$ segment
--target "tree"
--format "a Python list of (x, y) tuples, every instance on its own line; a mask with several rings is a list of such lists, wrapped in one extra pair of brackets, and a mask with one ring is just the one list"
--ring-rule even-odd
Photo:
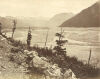
[(29, 28), (29, 29), (27, 37), (27, 43), (28, 49), (30, 49), (30, 45), (32, 37), (30, 27)]
[(64, 46), (68, 41), (63, 39), (64, 37), (64, 29), (63, 31), (61, 27), (61, 33), (56, 33), (56, 36), (60, 39), (56, 40), (56, 42), (57, 46), (54, 47), (54, 51), (55, 50), (57, 55), (61, 55), (66, 56), (66, 48), (64, 48)]
[(49, 30), (48, 28), (46, 36), (45, 47), (46, 47), (48, 39), (48, 34)]
[(14, 23), (12, 30), (12, 39), (16, 28), (16, 22), (17, 21), (13, 20), (13, 25)]
[(2, 26), (1, 22), (0, 25), (0, 33), (1, 35)]
[(90, 48), (90, 51), (88, 61), (88, 66), (90, 64), (91, 56), (92, 50)]

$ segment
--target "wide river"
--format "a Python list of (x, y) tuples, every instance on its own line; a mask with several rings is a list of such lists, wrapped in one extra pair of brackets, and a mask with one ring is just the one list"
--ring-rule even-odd
[[(71, 56), (75, 56), (80, 60), (85, 61), (83, 62), (87, 63), (90, 51), (90, 48), (92, 52), (91, 59), (91, 64), (94, 65), (98, 65), (96, 66), (100, 67), (100, 28), (63, 28), (64, 32), (65, 39), (64, 37), (64, 39), (68, 40), (68, 43), (64, 46), (66, 47), (67, 55)], [(55, 33), (60, 32), (61, 32), (61, 28), (52, 28), (54, 29), (49, 29), (49, 32), (48, 29), (31, 29), (32, 33), (32, 38), (31, 45), (37, 45), (44, 48), (47, 34), (48, 31), (47, 45), (45, 46), (51, 47), (53, 48), (56, 44), (55, 40), (58, 39), (55, 35)], [(44, 79), (44, 77), (37, 74), (30, 75), (23, 73), (15, 73), (3, 72), (1, 73), (0, 74), (0, 79)], [(14, 34), (14, 39), (19, 40), (20, 40), (25, 43), (26, 43), (27, 36), (28, 30), (29, 29), (16, 29), (15, 33)], [(6, 33), (8, 37), (11, 37), (12, 32), (8, 32)]]
[[(94, 64), (98, 64), (95, 62), (100, 62), (100, 28), (62, 28), (64, 30), (64, 34), (65, 38), (64, 39), (68, 40), (68, 42), (65, 46), (67, 50), (66, 50), (68, 55), (71, 56), (75, 56), (80, 60), (85, 61), (83, 62), (87, 62), (89, 56), (90, 50), (90, 49), (92, 50), (91, 63)], [(54, 29), (49, 29), (49, 32), (48, 29), (31, 29), (32, 33), (32, 38), (31, 45), (37, 45), (41, 47), (45, 46), (45, 44), (47, 33), (48, 31), (47, 45), (48, 47), (52, 47), (53, 48), (56, 44), (55, 40), (58, 39), (55, 35), (55, 33), (60, 32), (61, 30), (61, 28), (53, 28)], [(24, 41), (22, 42), (26, 43), (27, 36), (28, 30), (29, 29), (16, 29), (14, 36), (14, 39)], [(7, 36), (11, 37), (11, 34), (13, 33), (9, 32), (8, 31)], [(97, 65), (100, 66), (100, 64)]]

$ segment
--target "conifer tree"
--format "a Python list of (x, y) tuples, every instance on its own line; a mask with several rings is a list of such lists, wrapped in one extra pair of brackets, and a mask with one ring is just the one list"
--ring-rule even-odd
[(57, 47), (56, 45), (54, 48), (54, 49), (57, 55), (63, 55), (64, 56), (65, 55), (66, 57), (66, 48), (64, 48), (64, 46), (68, 41), (63, 39), (64, 37), (64, 29), (63, 31), (61, 27), (61, 32), (60, 33), (56, 33), (57, 38), (58, 36), (58, 40), (56, 40)]
[(30, 46), (32, 37), (30, 27), (29, 28), (29, 29), (27, 37), (27, 44), (29, 50), (30, 48)]

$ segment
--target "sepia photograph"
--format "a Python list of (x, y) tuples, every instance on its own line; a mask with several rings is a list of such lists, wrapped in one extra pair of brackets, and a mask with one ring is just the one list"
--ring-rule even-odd
[(100, 0), (0, 0), (0, 79), (100, 79)]

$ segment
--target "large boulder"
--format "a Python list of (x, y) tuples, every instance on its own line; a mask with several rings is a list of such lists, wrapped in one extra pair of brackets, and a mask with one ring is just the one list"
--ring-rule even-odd
[(57, 64), (52, 64), (54, 65), (50, 65), (48, 69), (43, 72), (48, 76), (53, 77), (60, 77), (58, 78), (62, 77), (61, 67), (60, 69)]
[(48, 62), (42, 59), (43, 57), (42, 58), (38, 56), (35, 56), (33, 59), (33, 64), (35, 67), (45, 69), (49, 67), (50, 65)]
[(54, 78), (58, 78), (61, 79), (59, 78), (63, 79), (61, 78), (73, 79), (77, 79), (75, 75), (71, 69), (66, 69), (65, 73), (60, 72), (63, 70), (59, 67), (57, 66), (59, 65), (50, 63), (48, 59), (44, 57), (39, 57), (37, 52), (33, 51), (30, 51), (30, 52), (26, 50), (24, 51), (26, 52), (28, 56), (33, 57), (32, 61), (31, 62), (34, 67), (40, 69), (42, 69), (44, 74), (47, 76)]

